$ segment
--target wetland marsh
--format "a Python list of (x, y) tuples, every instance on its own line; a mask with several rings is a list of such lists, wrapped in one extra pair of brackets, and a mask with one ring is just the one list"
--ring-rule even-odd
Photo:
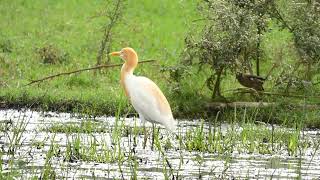
[[(175, 135), (158, 126), (154, 128), (154, 142), (152, 142), (152, 125), (147, 123), (146, 128), (149, 135), (146, 144), (142, 124), (138, 118), (108, 117), (93, 117), (77, 114), (46, 112), (39, 112), (28, 110), (14, 110), (9, 109), (0, 111), (0, 122), (1, 132), (0, 136), (2, 165), (1, 170), (1, 178), (26, 178), (30, 179), (45, 178), (70, 179), (74, 178), (85, 179), (162, 179), (166, 178), (191, 179), (197, 178), (210, 179), (219, 178), (223, 179), (230, 178), (240, 179), (245, 178), (263, 179), (267, 178), (284, 179), (320, 179), (320, 153), (319, 149), (320, 137), (320, 131), (309, 129), (292, 129), (274, 125), (259, 123), (239, 123), (233, 124), (206, 122), (199, 120), (179, 120), (179, 127)], [(234, 117), (241, 119), (246, 117)]]
[[(44, 1), (34, 0), (1, 0), (0, 8), (0, 179), (202, 179), (320, 179), (320, 93), (320, 30), (319, 2), (315, 0), (306, 1), (268, 0), (254, 1), (222, 0), (136, 1), (118, 0), (67, 0)], [(129, 46), (138, 52), (140, 61), (153, 59), (153, 63), (140, 64), (134, 74), (148, 77), (158, 85), (168, 99), (174, 116), (179, 122), (177, 131), (172, 134), (158, 125), (146, 124), (146, 131), (119, 84), (120, 68), (70, 74), (28, 85), (32, 81), (60, 73), (95, 67), (100, 59), (102, 65), (113, 65), (121, 62), (109, 59), (108, 53)], [(208, 104), (218, 104), (226, 108), (213, 107), (208, 108)], [(230, 107), (225, 103), (249, 105)], [(118, 16), (117, 21), (111, 21), (112, 14)], [(106, 32), (111, 34), (106, 39)], [(262, 107), (261, 104), (271, 105)]]

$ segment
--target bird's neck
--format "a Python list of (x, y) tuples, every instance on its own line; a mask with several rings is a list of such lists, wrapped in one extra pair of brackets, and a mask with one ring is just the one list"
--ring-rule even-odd
[(120, 82), (125, 91), (126, 96), (130, 97), (129, 96), (129, 93), (127, 87), (125, 83), (125, 80), (128, 76), (133, 75), (133, 70), (134, 72), (135, 67), (130, 66), (126, 63), (124, 63), (121, 69), (121, 78)]
[(137, 67), (138, 63), (138, 57), (135, 52), (132, 55), (131, 53), (123, 65), (121, 71), (121, 84), (125, 91), (125, 93), (129, 98), (129, 94), (128, 89), (126, 85), (125, 81), (128, 76), (132, 76), (133, 74), (134, 69)]

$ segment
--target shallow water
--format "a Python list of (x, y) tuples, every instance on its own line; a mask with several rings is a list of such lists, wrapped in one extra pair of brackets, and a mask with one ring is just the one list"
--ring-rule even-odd
[[(8, 173), (17, 172), (15, 176), (30, 177), (40, 177), (48, 163), (48, 151), (53, 143), (59, 151), (50, 160), (50, 164), (54, 171), (57, 178), (94, 178), (106, 179), (121, 178), (128, 179), (135, 174), (138, 179), (144, 178), (149, 179), (164, 179), (166, 172), (171, 179), (173, 174), (174, 178), (193, 179), (201, 178), (205, 179), (218, 178), (248, 178), (263, 179), (267, 178), (288, 179), (300, 177), (304, 179), (320, 179), (320, 154), (319, 150), (320, 130), (306, 130), (302, 132), (300, 138), (311, 144), (303, 148), (303, 152), (291, 156), (287, 151), (283, 150), (262, 154), (255, 152), (238, 151), (236, 147), (232, 152), (220, 153), (214, 153), (194, 151), (188, 151), (180, 147), (178, 140), (171, 134), (161, 127), (159, 135), (162, 149), (166, 140), (172, 141), (172, 147), (164, 151), (164, 157), (156, 147), (151, 150), (151, 137), (149, 137), (145, 150), (143, 146), (144, 134), (137, 135), (135, 144), (133, 135), (121, 136), (120, 140), (118, 145), (113, 143), (113, 133), (116, 117), (103, 117), (93, 118), (66, 113), (38, 112), (27, 110), (20, 111), (16, 110), (0, 110), (0, 121), (1, 125), (0, 142), (2, 157), (2, 173)], [(102, 144), (111, 151), (118, 152), (117, 148), (121, 149), (122, 160), (108, 163), (89, 162), (78, 159), (66, 161), (64, 154), (69, 140), (74, 138), (78, 138), (89, 146), (93, 139), (97, 142), (97, 152), (100, 152)], [(89, 119), (102, 124), (109, 130), (105, 132), (88, 134), (84, 133), (52, 133), (43, 130), (54, 124), (79, 123)], [(187, 130), (201, 125), (198, 120), (190, 121), (180, 120), (178, 133), (185, 137)], [(245, 128), (240, 125), (219, 124), (219, 128), (224, 136), (231, 129), (238, 134)], [(126, 118), (119, 120), (127, 127), (143, 126), (139, 119)], [(13, 131), (20, 128), (24, 130), (18, 138)], [(10, 153), (10, 145), (15, 138), (14, 153)], [(209, 131), (209, 124), (204, 122), (204, 131)], [(151, 130), (152, 125), (147, 122), (146, 126)], [(234, 142), (233, 146), (237, 146), (243, 142)], [(294, 131), (279, 126), (275, 128)], [(40, 148), (34, 145), (41, 142)], [(13, 159), (13, 164), (8, 163)], [(270, 125), (265, 126), (271, 129)], [(168, 158), (168, 162), (163, 159)]]

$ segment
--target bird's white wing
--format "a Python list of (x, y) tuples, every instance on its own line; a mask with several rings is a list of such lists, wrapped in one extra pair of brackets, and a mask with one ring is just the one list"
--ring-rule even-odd
[(161, 91), (156, 84), (149, 79), (144, 77), (136, 76), (132, 75), (125, 80), (128, 90), (131, 102), (133, 106), (139, 114), (142, 114), (146, 120), (153, 122), (159, 123), (167, 126), (168, 121), (172, 121), (173, 119), (170, 107), (165, 97)]

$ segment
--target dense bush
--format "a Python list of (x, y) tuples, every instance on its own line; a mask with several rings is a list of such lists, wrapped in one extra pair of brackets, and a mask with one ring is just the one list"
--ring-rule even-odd
[(200, 38), (196, 39), (194, 34), (190, 34), (186, 41), (187, 51), (185, 52), (188, 56), (182, 60), (189, 62), (189, 65), (199, 65), (200, 68), (204, 66), (209, 66), (212, 71), (211, 75), (207, 78), (207, 85), (212, 91), (212, 99), (221, 96), (220, 87), (221, 80), (224, 73), (229, 70), (233, 73), (247, 71), (253, 74), (252, 65), (253, 60), (256, 60), (256, 71), (259, 75), (259, 61), (261, 57), (261, 35), (266, 29), (266, 24), (269, 19), (266, 10), (268, 7), (268, 1), (247, 1), (227, 0), (221, 1), (207, 0), (202, 3), (199, 8), (206, 24), (201, 32)]
[[(314, 74), (319, 74), (320, 60), (320, 12), (320, 4), (313, 0), (303, 1), (295, 1), (255, 0), (204, 0), (199, 5), (199, 9), (204, 21), (204, 26), (200, 32), (190, 32), (186, 38), (186, 49), (183, 53), (181, 62), (182, 61), (185, 67), (198, 66), (200, 69), (204, 67), (209, 68), (211, 71), (207, 78), (207, 86), (212, 92), (212, 99), (222, 96), (220, 89), (221, 82), (224, 76), (227, 72), (233, 75), (240, 72), (247, 72), (254, 74), (260, 75), (260, 60), (265, 62), (269, 59), (264, 57), (264, 51), (261, 45), (264, 36), (267, 32), (272, 31), (271, 26), (276, 23), (293, 35), (293, 42), (295, 50), (299, 56), (295, 65), (289, 66), (297, 69), (292, 71), (282, 68), (283, 72), (281, 76), (286, 77), (289, 81), (280, 81), (285, 84), (286, 90), (292, 84), (291, 77), (296, 80), (307, 81), (311, 81)], [(305, 75), (296, 74), (297, 70), (303, 67), (305, 71)], [(277, 59), (271, 59), (275, 63)], [(272, 69), (270, 66), (264, 69)], [(284, 79), (281, 77), (276, 80)], [(255, 63), (255, 72), (253, 67)], [(271, 66), (271, 62), (267, 63)]]
[(320, 60), (320, 2), (315, 0), (295, 0), (285, 5), (278, 3), (279, 4), (274, 3), (270, 11), (271, 17), (277, 21), (282, 27), (289, 30), (293, 34), (295, 47), (300, 57), (297, 63), (296, 69), (303, 65), (305, 69), (305, 75), (302, 79), (310, 81), (315, 74), (319, 74)]

